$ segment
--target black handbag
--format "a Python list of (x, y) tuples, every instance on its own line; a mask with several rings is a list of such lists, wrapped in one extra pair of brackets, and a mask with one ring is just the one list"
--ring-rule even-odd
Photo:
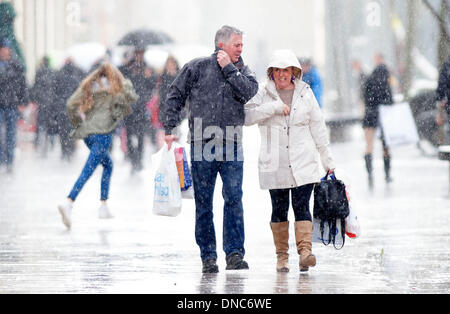
[[(326, 245), (333, 243), (336, 249), (335, 242), (335, 237), (337, 233), (337, 220), (340, 219), (341, 224), (340, 229), (343, 239), (343, 243), (340, 249), (345, 245), (345, 218), (347, 218), (349, 214), (349, 204), (346, 193), (344, 182), (335, 178), (334, 172), (326, 175), (319, 184), (316, 184), (314, 188), (314, 205), (313, 214), (314, 218), (320, 220), (320, 231), (322, 238), (322, 242)], [(329, 227), (329, 234), (328, 243), (323, 239), (325, 222), (327, 222)]]

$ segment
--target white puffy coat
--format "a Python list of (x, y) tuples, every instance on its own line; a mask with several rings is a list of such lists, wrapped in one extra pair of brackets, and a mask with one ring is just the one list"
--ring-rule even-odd
[(246, 113), (245, 125), (258, 124), (261, 134), (261, 146), (259, 158), (259, 173), (260, 185), (262, 189), (282, 189), (295, 187), (318, 182), (325, 173), (321, 173), (318, 158), (320, 154), (323, 170), (335, 169), (329, 146), (329, 138), (322, 112), (309, 85), (298, 79), (295, 82), (295, 88), (289, 117), (282, 115), (283, 102), (278, 95), (273, 81), (269, 81), (258, 91), (257, 95), (246, 104), (245, 115)]

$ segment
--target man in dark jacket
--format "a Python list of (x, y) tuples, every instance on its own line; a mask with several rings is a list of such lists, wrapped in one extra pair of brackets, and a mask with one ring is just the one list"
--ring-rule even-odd
[(48, 137), (51, 126), (51, 103), (54, 99), (53, 88), (55, 72), (51, 68), (49, 64), (49, 57), (44, 57), (36, 73), (34, 84), (30, 91), (30, 100), (36, 103), (38, 107), (37, 127), (35, 141), (36, 148), (42, 147), (44, 156), (47, 151)]
[(18, 106), (25, 105), (28, 103), (28, 92), (24, 70), (22, 65), (11, 56), (11, 44), (9, 40), (4, 38), (0, 38), (0, 132), (5, 124), (6, 133), (5, 146), (3, 148), (3, 142), (0, 136), (0, 165), (5, 163), (8, 173), (12, 171), (14, 159), (14, 152), (16, 145), (18, 111)]
[(123, 75), (131, 81), (135, 89), (136, 93), (139, 97), (136, 103), (132, 105), (133, 112), (125, 118), (124, 122), (127, 134), (127, 142), (128, 156), (131, 162), (133, 172), (143, 170), (144, 140), (144, 136), (150, 125), (150, 115), (146, 105), (152, 96), (157, 83), (157, 79), (145, 62), (144, 57), (145, 47), (136, 47), (133, 58), (125, 65), (119, 68)]
[(76, 66), (72, 59), (68, 58), (64, 65), (60, 70), (56, 72), (53, 87), (54, 100), (52, 104), (52, 113), (50, 118), (57, 122), (57, 128), (60, 139), (63, 160), (70, 160), (73, 154), (74, 148), (74, 140), (69, 136), (72, 129), (72, 126), (67, 115), (66, 108), (66, 102), (76, 90), (86, 75), (83, 70)]
[(171, 86), (166, 101), (166, 115), (162, 122), (166, 133), (165, 139), (169, 147), (176, 138), (171, 132), (179, 123), (179, 114), (188, 100), (189, 104), (189, 124), (190, 132), (192, 173), (196, 207), (196, 224), (195, 231), (196, 241), (199, 246), (203, 265), (203, 272), (207, 273), (218, 272), (215, 233), (213, 219), (213, 196), (217, 174), (219, 173), (223, 182), (224, 211), (223, 230), (223, 246), (226, 256), (227, 269), (248, 269), (248, 264), (243, 259), (245, 253), (244, 246), (244, 227), (242, 197), (243, 162), (242, 149), (242, 127), (245, 121), (244, 106), (257, 92), (258, 84), (252, 72), (245, 66), (241, 57), (242, 49), (242, 32), (234, 27), (224, 26), (216, 33), (215, 41), (216, 51), (209, 57), (195, 59), (185, 65)]
[(443, 116), (445, 113), (447, 117), (448, 127), (448, 132), (447, 137), (450, 141), (450, 56), (444, 63), (440, 73), (438, 87), (436, 92), (437, 96), (438, 105), (438, 109), (440, 113), (437, 118), (437, 125), (442, 126), (444, 122)]

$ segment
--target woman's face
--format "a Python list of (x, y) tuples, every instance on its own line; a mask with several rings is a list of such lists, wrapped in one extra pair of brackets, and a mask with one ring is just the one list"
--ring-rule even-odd
[(282, 69), (278, 68), (273, 68), (273, 79), (277, 89), (282, 89), (280, 90), (287, 89), (291, 89), (295, 86), (294, 85), (291, 80), (292, 79), (293, 71), (292, 67)]
[(166, 66), (166, 71), (171, 75), (176, 75), (177, 73), (177, 65), (173, 59), (169, 58), (167, 61)]
[(11, 56), (11, 52), (10, 48), (6, 47), (1, 47), (0, 50), (0, 61), (9, 61), (9, 60)]

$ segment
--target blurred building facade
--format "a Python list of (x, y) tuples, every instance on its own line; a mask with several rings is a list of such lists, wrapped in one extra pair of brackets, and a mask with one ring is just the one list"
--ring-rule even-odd
[(165, 31), (179, 44), (199, 44), (213, 47), (214, 35), (217, 29), (226, 24), (236, 26), (245, 32), (245, 46), (244, 56), (246, 60), (255, 70), (259, 76), (263, 75), (265, 63), (271, 51), (280, 48), (290, 48), (300, 55), (305, 54), (311, 55), (320, 66), (325, 66), (325, 55), (324, 0), (312, 1), (302, 0), (298, 1), (282, 0), (275, 2), (268, 0), (229, 0), (224, 4), (214, 0), (92, 0), (9, 0), (14, 6), (17, 12), (16, 25), (17, 37), (23, 47), (29, 71), (29, 78), (32, 77), (38, 61), (43, 55), (62, 51), (77, 42), (88, 41), (96, 41), (112, 47), (122, 35), (131, 30), (145, 27)]
[[(73, 44), (78, 42), (95, 41), (112, 48), (125, 33), (138, 28), (149, 28), (164, 31), (180, 44), (195, 44), (213, 47), (213, 40), (216, 30), (224, 24), (233, 25), (245, 31), (243, 57), (259, 77), (263, 78), (268, 58), (274, 49), (291, 48), (299, 57), (310, 56), (324, 78), (324, 109), (334, 111), (355, 111), (355, 81), (351, 69), (352, 59), (359, 59), (369, 72), (373, 67), (373, 54), (378, 51), (383, 53), (394, 74), (398, 74), (404, 61), (398, 54), (406, 48), (402, 44), (406, 40), (408, 27), (408, 3), (415, 2), (418, 15), (414, 34), (415, 44), (423, 60), (436, 67), (438, 54), (436, 42), (439, 35), (439, 27), (435, 19), (420, 0), (312, 0), (229, 0), (225, 2), (212, 0), (6, 0), (13, 4), (17, 13), (15, 25), (17, 38), (22, 45), (28, 68), (28, 79), (32, 78), (39, 59), (46, 54), (63, 55), (63, 51)], [(440, 0), (428, 0), (435, 6), (439, 6)], [(423, 75), (417, 71), (413, 75)]]

